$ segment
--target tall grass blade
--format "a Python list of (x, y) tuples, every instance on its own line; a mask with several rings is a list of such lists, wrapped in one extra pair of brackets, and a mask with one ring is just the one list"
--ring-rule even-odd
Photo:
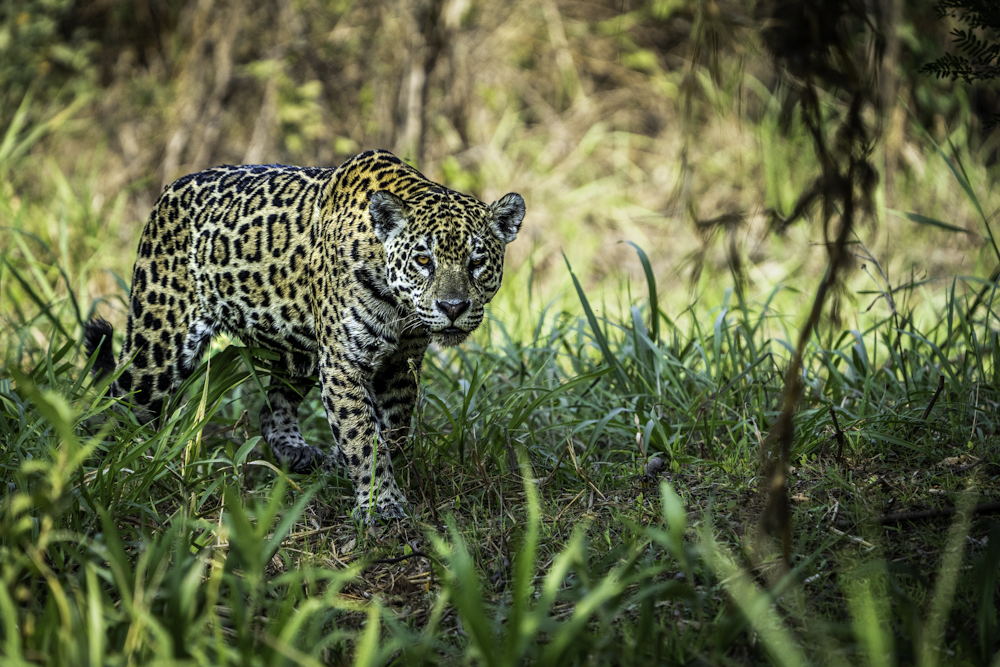
[(848, 584), (848, 603), (851, 615), (852, 627), (855, 637), (860, 640), (870, 667), (891, 667), (896, 663), (893, 659), (893, 635), (888, 623), (891, 617), (887, 599), (877, 594), (872, 574), (866, 574)]
[(64, 327), (60, 319), (52, 310), (49, 304), (41, 297), (36, 292), (32, 284), (25, 280), (17, 269), (9, 262), (5, 256), (0, 257), (9, 271), (25, 291), (29, 297), (39, 308), (46, 317), (61, 334), (67, 338), (72, 337)]
[(534, 640), (533, 623), (526, 622), (529, 603), (534, 588), (533, 584), (536, 568), (536, 560), (539, 536), (539, 525), (541, 518), (540, 501), (534, 475), (523, 448), (517, 451), (525, 494), (528, 519), (522, 545), (515, 558), (512, 586), (513, 601), (507, 621), (507, 630), (503, 648), (504, 652), (503, 664), (510, 665), (521, 664), (528, 642)]
[(604, 357), (606, 363), (614, 369), (616, 377), (622, 390), (627, 390), (630, 384), (628, 378), (620, 361), (612, 352), (608, 341), (602, 330), (579, 281), (572, 270), (568, 259), (563, 253), (563, 257), (594, 337)]
[(731, 556), (715, 540), (709, 529), (703, 529), (701, 542), (710, 566), (718, 578), (726, 583), (726, 588), (733, 602), (753, 625), (767, 651), (777, 664), (783, 667), (800, 667), (808, 664), (804, 654), (776, 611), (771, 596), (759, 589), (746, 572), (738, 567)]
[(911, 212), (904, 212), (893, 209), (886, 209), (887, 212), (907, 219), (918, 224), (935, 227), (949, 231), (968, 234), (969, 232), (967, 229), (946, 223), (937, 219)]
[(451, 568), (447, 574), (450, 594), (462, 619), (464, 627), (470, 638), (472, 653), (480, 661), (489, 667), (498, 667), (502, 664), (496, 648), (500, 645), (488, 619), (490, 615), (485, 604), (480, 585), (480, 581), (467, 547), (453, 520), (449, 519), (448, 533), (452, 541), (451, 547), (439, 536), (432, 534), (430, 538), (440, 558), (450, 564)]
[(657, 292), (657, 287), (655, 275), (648, 257), (644, 251), (636, 244), (631, 241), (623, 241), (633, 247), (638, 255), (646, 277), (649, 303), (650, 332), (652, 340), (659, 344), (660, 338), (659, 331), (660, 325), (659, 302)]
[[(981, 202), (973, 189), (963, 165), (958, 157), (958, 152), (952, 144), (951, 146), (953, 154), (958, 162), (958, 166), (949, 156), (918, 121), (916, 125), (930, 142), (948, 167), (978, 213), (983, 223), (992, 247), (997, 258), (1000, 262), (1000, 252), (987, 217), (984, 212)], [(915, 118), (914, 112), (904, 105), (911, 116)]]
[(958, 511), (949, 533), (930, 604), (930, 608), (924, 630), (921, 634), (921, 645), (917, 656), (920, 667), (934, 667), (938, 666), (943, 647), (945, 626), (955, 593), (959, 574), (961, 570), (965, 543), (971, 525), (972, 511), (975, 504), (975, 495), (968, 492), (960, 498)]
[(381, 634), (380, 630), (381, 626), (380, 622), (381, 612), (380, 606), (377, 601), (373, 601), (370, 605), (364, 629), (356, 648), (354, 663), (355, 667), (377, 667), (383, 664), (380, 653), (379, 646)]

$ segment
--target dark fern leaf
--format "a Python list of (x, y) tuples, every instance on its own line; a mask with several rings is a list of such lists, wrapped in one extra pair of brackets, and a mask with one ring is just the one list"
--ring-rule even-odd
[(970, 83), (989, 80), (1000, 77), (1000, 42), (996, 39), (1000, 31), (1000, 4), (993, 0), (941, 0), (937, 8), (940, 18), (951, 17), (966, 25), (967, 29), (957, 28), (951, 32), (957, 54), (946, 54), (922, 67), (920, 72), (941, 78), (948, 78)]

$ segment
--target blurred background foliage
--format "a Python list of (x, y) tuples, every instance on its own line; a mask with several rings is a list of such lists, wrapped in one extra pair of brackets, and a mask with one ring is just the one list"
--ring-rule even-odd
[[(930, 76), (920, 70), (950, 52), (960, 17), (940, 15), (930, 0), (830, 0), (810, 6), (880, 17), (843, 24), (857, 50), (840, 61), (874, 64), (870, 44), (884, 49), (874, 98), (860, 109), (873, 151), (837, 147), (874, 165), (873, 207), (848, 243), (856, 257), (841, 321), (810, 336), (795, 449), (795, 571), (803, 587), (759, 591), (761, 581), (779, 581), (752, 536), (759, 509), (765, 439), (779, 413), (780, 378), (828, 257), (817, 215), (774, 235), (769, 221), (789, 219), (822, 170), (792, 80), (809, 40), (761, 44), (765, 16), (810, 5), (789, 0), (507, 0), (271, 0), (0, 0), (0, 363), (0, 462), (9, 490), (0, 509), (2, 654), (58, 664), (102, 664), (105, 647), (120, 663), (173, 658), (211, 664), (333, 663), (354, 649), (358, 664), (375, 664), (399, 648), (406, 663), (432, 664), (463, 656), (512, 665), (541, 652), (540, 664), (612, 662), (650, 664), (669, 654), (678, 663), (744, 664), (791, 643), (771, 634), (779, 624), (761, 610), (778, 609), (819, 665), (868, 652), (867, 664), (937, 664), (949, 646), (979, 665), (997, 664), (996, 530), (962, 518), (948, 535), (938, 525), (880, 533), (860, 523), (894, 508), (958, 502), (969, 478), (981, 471), (984, 497), (996, 498), (998, 351), (994, 294), (1000, 253), (990, 241), (1000, 197), (997, 187), (1000, 130), (986, 128), (1000, 105), (994, 86)], [(436, 180), (490, 202), (510, 190), (524, 194), (529, 210), (520, 240), (508, 250), (505, 280), (488, 321), (464, 348), (429, 354), (406, 484), (424, 497), (421, 511), (457, 517), (446, 544), (429, 531), (428, 571), (337, 570), (388, 551), (400, 569), (396, 539), (363, 534), (342, 518), (353, 501), (347, 480), (330, 477), (283, 513), (284, 492), (252, 453), (260, 398), (241, 367), (247, 349), (228, 346), (192, 374), (194, 400), (160, 431), (133, 424), (88, 387), (78, 327), (96, 312), (122, 329), (130, 274), (141, 227), (163, 185), (184, 174), (222, 163), (254, 162), (329, 165), (376, 146), (391, 149)], [(851, 96), (830, 77), (815, 77), (822, 138), (836, 145)], [(540, 502), (520, 479), (512, 441), (527, 451), (546, 488)], [(305, 424), (306, 437), (321, 442), (330, 434), (317, 399)], [(668, 469), (684, 499), (655, 481)], [(739, 564), (753, 566), (757, 583), (740, 583)], [(371, 588), (393, 612), (365, 603)]]
[[(822, 271), (813, 229), (776, 239), (764, 234), (768, 209), (787, 214), (814, 172), (815, 161), (803, 127), (787, 122), (780, 79), (759, 48), (752, 1), (608, 0), (603, 2), (438, 0), (359, 2), (344, 0), (4, 0), (0, 7), (0, 127), (5, 128), (1, 213), (10, 227), (33, 217), (21, 207), (62, 196), (65, 221), (47, 219), (29, 230), (54, 249), (64, 245), (70, 267), (98, 260), (109, 272), (94, 272), (85, 283), (90, 299), (114, 293), (130, 272), (136, 238), (161, 187), (184, 174), (222, 163), (336, 164), (365, 148), (388, 147), (433, 178), (489, 201), (511, 189), (525, 194), (530, 210), (522, 241), (510, 247), (508, 268), (532, 286), (551, 285), (553, 295), (569, 289), (558, 253), (566, 250), (592, 288), (624, 268), (636, 279), (643, 275), (633, 253), (618, 240), (633, 240), (648, 250), (657, 276), (671, 284), (701, 278), (701, 287), (729, 268), (725, 251), (697, 221), (733, 214), (743, 221), (729, 233), (749, 267), (747, 275), (763, 294), (791, 275)], [(882, 0), (887, 54), (880, 84), (883, 95), (879, 228), (864, 240), (874, 249), (893, 246), (892, 257), (879, 257), (892, 272), (944, 275), (990, 272), (979, 265), (980, 223), (931, 146), (930, 137), (963, 157), (990, 211), (1000, 135), (982, 129), (1000, 105), (995, 85), (969, 86), (920, 74), (920, 67), (949, 51), (953, 18), (939, 16), (930, 0)], [(919, 212), (969, 230), (964, 236), (920, 228), (885, 214), (885, 207)], [(839, 92), (830, 89), (824, 101), (836, 110)], [(103, 314), (120, 324), (122, 310)]]

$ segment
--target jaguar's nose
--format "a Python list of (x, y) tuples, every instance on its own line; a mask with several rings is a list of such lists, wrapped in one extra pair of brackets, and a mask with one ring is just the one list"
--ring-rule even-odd
[(467, 311), (470, 306), (470, 301), (466, 300), (454, 301), (447, 301), (437, 300), (435, 303), (436, 308), (448, 316), (451, 322), (455, 322), (463, 313)]

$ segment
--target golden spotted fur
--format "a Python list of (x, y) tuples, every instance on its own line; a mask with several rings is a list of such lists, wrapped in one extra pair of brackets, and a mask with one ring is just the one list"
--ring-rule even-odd
[[(164, 399), (192, 372), (210, 339), (223, 331), (251, 345), (279, 353), (260, 421), (261, 432), (277, 459), (297, 473), (316, 467), (344, 466), (356, 488), (356, 516), (367, 520), (369, 509), (386, 519), (405, 515), (406, 502), (394, 479), (388, 444), (405, 442), (417, 392), (417, 373), (430, 340), (448, 346), (460, 343), (483, 320), (484, 308), (500, 287), (504, 249), (517, 235), (525, 211), (523, 199), (512, 192), (490, 206), (434, 183), (386, 151), (368, 151), (335, 168), (301, 168), (269, 165), (218, 167), (184, 177), (164, 189), (143, 232), (134, 269), (126, 338), (118, 362), (121, 372), (110, 388), (114, 396), (128, 396), (137, 415), (148, 422), (160, 413)], [(325, 448), (306, 444), (297, 425), (296, 409), (313, 384), (309, 376), (318, 376), (334, 444)], [(109, 324), (98, 319), (88, 324), (84, 338), (90, 354), (99, 349), (95, 371), (101, 374), (113, 371)]]

